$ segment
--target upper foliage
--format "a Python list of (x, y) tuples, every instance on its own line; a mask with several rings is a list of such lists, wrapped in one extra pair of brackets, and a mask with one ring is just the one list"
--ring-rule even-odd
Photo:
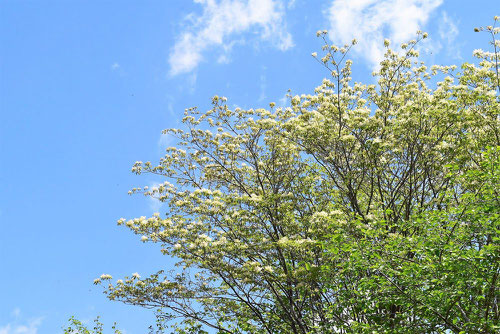
[[(68, 321), (68, 325), (63, 328), (64, 334), (103, 334), (104, 330), (103, 325), (100, 321), (98, 316), (94, 321), (94, 325), (91, 329), (83, 323), (77, 319), (72, 316)], [(111, 328), (114, 334), (123, 334), (117, 327), (115, 322)]]
[[(203, 333), (210, 327), (221, 333), (446, 333), (494, 332), (500, 324), (498, 277), (500, 272), (498, 180), (499, 176), (500, 116), (499, 42), (494, 39), (500, 28), (486, 27), (493, 39), (493, 52), (474, 51), (478, 64), (426, 67), (419, 59), (415, 46), (427, 35), (422, 33), (396, 52), (385, 42), (387, 50), (374, 85), (351, 82), (351, 61), (345, 59), (351, 45), (340, 48), (325, 42), (322, 58), (317, 58), (332, 74), (310, 95), (290, 97), (291, 107), (249, 110), (229, 109), (225, 98), (213, 97), (213, 108), (205, 112), (188, 108), (183, 119), (184, 128), (164, 130), (180, 139), (177, 146), (169, 148), (158, 164), (137, 162), (132, 169), (134, 173), (155, 173), (167, 179), (160, 187), (135, 189), (130, 192), (156, 197), (169, 205), (165, 218), (161, 214), (120, 221), (147, 242), (161, 243), (163, 252), (178, 258), (182, 271), (169, 275), (161, 271), (143, 279), (137, 274), (109, 285), (106, 292), (110, 299), (157, 309), (160, 318), (180, 317), (181, 323), (174, 327), (181, 333)], [(107, 274), (95, 283), (111, 279)]]

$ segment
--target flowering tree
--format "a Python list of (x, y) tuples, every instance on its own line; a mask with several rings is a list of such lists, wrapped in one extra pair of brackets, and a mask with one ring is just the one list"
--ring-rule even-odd
[[(117, 222), (141, 236), (142, 241), (162, 244), (162, 252), (177, 259), (182, 271), (158, 272), (144, 279), (137, 274), (109, 284), (106, 290), (109, 299), (155, 309), (160, 319), (180, 318), (174, 329), (180, 333), (204, 333), (211, 328), (219, 333), (385, 333), (494, 332), (499, 328), (499, 198), (498, 194), (500, 131), (499, 42), (494, 38), (500, 29), (492, 26), (484, 29), (492, 35), (493, 52), (474, 51), (478, 64), (427, 67), (418, 60), (417, 43), (428, 36), (424, 32), (395, 52), (385, 40), (386, 54), (376, 74), (377, 84), (352, 83), (350, 61), (345, 58), (353, 44), (340, 48), (327, 44), (324, 31), (317, 34), (324, 39), (323, 57), (312, 55), (332, 73), (311, 95), (290, 96), (291, 107), (247, 110), (229, 108), (225, 98), (213, 97), (213, 108), (205, 112), (187, 108), (183, 120), (184, 128), (164, 130), (179, 140), (157, 164), (138, 162), (131, 168), (135, 174), (152, 173), (165, 177), (165, 182), (156, 188), (135, 188), (130, 193), (142, 193), (168, 203), (168, 213)], [(110, 282), (112, 276), (104, 275), (94, 283)]]

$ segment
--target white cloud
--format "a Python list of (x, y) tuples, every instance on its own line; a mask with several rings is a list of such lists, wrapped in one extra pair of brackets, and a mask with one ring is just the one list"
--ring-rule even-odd
[(434, 10), (442, 4), (444, 0), (334, 0), (329, 8), (327, 13), (330, 24), (330, 36), (335, 43), (350, 43), (353, 38), (358, 39), (358, 45), (353, 49), (356, 54), (362, 57), (376, 67), (384, 55), (383, 38), (390, 38), (392, 45), (398, 45), (415, 37), (417, 30), (422, 30)]
[[(157, 143), (158, 153), (161, 155), (165, 154), (166, 148), (170, 146), (174, 146), (176, 139), (171, 133), (162, 133), (159, 137)], [(173, 95), (167, 94), (165, 98), (166, 98), (166, 109), (171, 119), (171, 124), (179, 125), (180, 119), (176, 114), (174, 108), (175, 99)]]
[(174, 143), (174, 139), (172, 135), (167, 133), (168, 134), (161, 134), (158, 141), (158, 146), (160, 150), (164, 153), (165, 149), (170, 146), (172, 146), (172, 143)]
[(265, 73), (262, 73), (260, 76), (260, 95), (258, 101), (261, 102), (265, 100), (267, 96), (266, 94), (267, 86), (267, 78)]
[[(149, 196), (148, 197), (148, 201), (150, 210), (154, 213), (159, 212), (163, 205), (163, 201), (162, 203), (159, 199)], [(153, 183), (149, 183), (149, 189), (156, 188), (157, 188), (161, 185), (160, 183), (152, 182)]]
[(443, 11), (439, 23), (439, 36), (446, 44), (447, 53), (454, 56), (456, 58), (461, 58), (460, 53), (460, 48), (456, 41), (456, 39), (459, 33), (459, 30), (456, 23), (448, 15), (445, 11)]
[(444, 40), (446, 40), (449, 42), (453, 42), (456, 38), (458, 35), (459, 31), (457, 26), (453, 20), (449, 17), (445, 11), (442, 12), (442, 17), (440, 21), (439, 30), (440, 37)]
[(222, 47), (223, 51), (219, 56), (217, 60), (218, 64), (226, 64), (230, 62), (231, 61), (230, 54), (231, 51), (236, 44), (238, 44), (242, 45), (246, 42), (242, 39), (238, 39), (240, 40), (233, 40), (224, 44), (223, 44), (219, 47)]
[(36, 334), (38, 333), (38, 329), (42, 322), (43, 318), (36, 318), (36, 319), (29, 320), (27, 324), (12, 324), (10, 323), (2, 327), (0, 327), (0, 334)]
[(11, 315), (15, 318), (18, 318), (20, 316), (21, 312), (20, 308), (16, 307), (17, 308), (14, 308), (12, 312), (11, 311)]
[(111, 71), (116, 73), (120, 76), (122, 77), (126, 75), (126, 73), (120, 63), (114, 62), (111, 66), (110, 64), (110, 69)]
[(277, 102), (278, 106), (278, 107), (285, 108), (290, 106), (291, 90), (289, 90), (280, 98), (279, 98)]
[[(227, 54), (230, 50), (233, 42), (229, 39), (246, 32), (257, 32), (262, 40), (270, 41), (273, 45), (281, 50), (286, 50), (293, 46), (292, 36), (287, 32), (284, 20), (284, 7), (281, 0), (193, 0), (204, 8), (202, 15), (196, 18), (192, 14), (185, 30), (179, 37), (169, 56), (170, 74), (175, 75), (192, 71), (203, 60), (205, 51), (210, 48), (222, 46), (222, 52)], [(229, 58), (222, 56), (218, 59), (224, 61)]]
[(189, 74), (189, 75), (187, 78), (186, 82), (188, 90), (191, 95), (194, 94), (196, 86), (197, 80), (197, 74), (193, 72), (194, 73)]

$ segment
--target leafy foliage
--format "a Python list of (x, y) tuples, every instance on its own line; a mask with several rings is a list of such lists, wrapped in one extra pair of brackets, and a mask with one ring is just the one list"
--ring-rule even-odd
[[(63, 328), (64, 334), (103, 334), (104, 330), (103, 323), (101, 323), (98, 316), (94, 321), (94, 327), (90, 329), (83, 323), (79, 320), (72, 316), (68, 321), (69, 324)], [(112, 330), (114, 334), (123, 334), (117, 327), (116, 323), (112, 325)]]
[[(179, 139), (178, 146), (169, 148), (158, 164), (137, 162), (132, 169), (135, 174), (152, 173), (167, 178), (158, 188), (135, 188), (130, 193), (142, 193), (168, 203), (166, 218), (159, 214), (118, 222), (142, 237), (142, 241), (162, 244), (163, 253), (179, 259), (180, 272), (159, 272), (143, 279), (137, 273), (109, 285), (106, 291), (110, 299), (155, 309), (160, 321), (181, 320), (173, 329), (179, 333), (207, 333), (208, 327), (220, 333), (494, 333), (500, 324), (499, 262), (499, 198), (498, 194), (500, 134), (499, 42), (494, 39), (500, 28), (485, 27), (492, 37), (494, 52), (474, 51), (480, 63), (428, 68), (418, 60), (417, 44), (427, 36), (424, 32), (395, 52), (386, 40), (386, 53), (373, 86), (351, 81), (351, 61), (345, 58), (353, 44), (340, 48), (327, 43), (324, 31), (317, 34), (324, 39), (323, 58), (317, 58), (332, 74), (315, 91), (314, 95), (290, 96), (291, 107), (249, 110), (229, 109), (225, 98), (213, 97), (213, 108), (205, 112), (187, 108), (183, 120), (184, 128), (164, 130)], [(95, 284), (111, 280), (111, 276), (103, 275)]]

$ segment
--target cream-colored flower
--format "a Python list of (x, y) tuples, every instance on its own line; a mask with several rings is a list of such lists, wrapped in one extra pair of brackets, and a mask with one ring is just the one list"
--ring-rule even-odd
[(111, 280), (112, 278), (112, 276), (108, 274), (102, 274), (100, 277), (101, 280)]

